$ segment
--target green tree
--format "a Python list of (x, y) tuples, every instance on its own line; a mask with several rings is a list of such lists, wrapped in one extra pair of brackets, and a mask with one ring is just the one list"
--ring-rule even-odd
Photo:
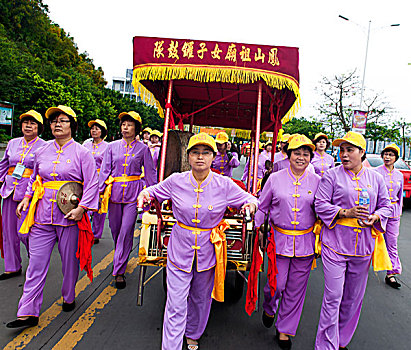
[(321, 122), (313, 120), (309, 120), (303, 117), (298, 118), (293, 118), (290, 122), (286, 123), (283, 127), (285, 133), (293, 134), (296, 133), (303, 134), (312, 140), (317, 133), (321, 132), (325, 132), (325, 128), (323, 126)]

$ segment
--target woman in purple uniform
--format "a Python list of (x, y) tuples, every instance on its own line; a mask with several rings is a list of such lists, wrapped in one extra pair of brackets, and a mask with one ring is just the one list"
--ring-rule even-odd
[(404, 178), (401, 172), (394, 168), (394, 163), (398, 160), (400, 151), (398, 146), (395, 144), (389, 144), (381, 153), (381, 157), (383, 158), (384, 164), (374, 169), (383, 176), (388, 192), (392, 207), (392, 213), (388, 220), (386, 228), (385, 240), (389, 256), (393, 267), (391, 270), (387, 270), (385, 281), (390, 287), (397, 289), (401, 287), (401, 285), (397, 280), (395, 276), (402, 273), (402, 267), (399, 257), (397, 244), (398, 240), (400, 224), (400, 218), (402, 213), (403, 199), (403, 192)]
[[(103, 120), (97, 119), (88, 122), (88, 126), (90, 127), (90, 133), (93, 140), (88, 142), (84, 143), (84, 147), (88, 149), (92, 154), (96, 164), (96, 169), (98, 175), (100, 173), (101, 165), (103, 158), (104, 153), (107, 149), (108, 143), (104, 140), (107, 135), (107, 125)], [(100, 214), (96, 212), (92, 212), (90, 216), (92, 220), (92, 225), (94, 237), (94, 243), (97, 244), (102, 236), (106, 215), (105, 213)]]
[[(365, 158), (366, 141), (361, 134), (354, 132), (348, 132), (343, 138), (334, 140), (333, 146), (339, 146), (342, 165), (328, 170), (322, 178), (316, 194), (315, 209), (318, 216), (324, 223), (321, 237), (322, 243), (321, 252), (324, 274), (324, 293), (315, 345), (315, 350), (344, 349), (350, 342), (358, 324), (372, 257), (387, 257), (382, 263), (378, 258), (373, 259), (374, 270), (385, 269), (391, 264), (388, 257), (382, 235), (385, 231), (387, 221), (391, 214), (391, 204), (385, 184), (381, 175), (371, 169), (364, 167), (362, 163)], [(368, 197), (369, 205), (360, 205), (360, 200), (364, 203)], [(377, 252), (386, 254), (373, 254)]]
[(28, 251), (28, 236), (17, 233), (23, 220), (18, 219), (15, 213), (18, 204), (24, 197), (29, 179), (33, 171), (35, 155), (47, 142), (37, 136), (43, 132), (43, 118), (38, 112), (31, 110), (20, 115), (20, 124), (23, 135), (24, 136), (10, 140), (8, 144), (2, 160), (0, 162), (0, 183), (2, 183), (0, 194), (3, 200), (2, 207), (2, 225), (0, 235), (0, 239), (3, 247), (2, 256), (4, 259), (5, 272), (0, 275), (0, 280), (8, 279), (22, 274), (20, 250), (20, 241), (22, 241)]
[[(251, 195), (244, 191), (229, 178), (210, 171), (212, 162), (216, 156), (217, 150), (215, 140), (204, 132), (190, 137), (187, 150), (192, 171), (180, 173), (175, 173), (162, 182), (146, 189), (139, 195), (139, 205), (155, 197), (160, 203), (166, 200), (172, 199), (173, 214), (177, 221), (172, 230), (167, 250), (167, 300), (164, 317), (162, 346), (163, 350), (182, 349), (183, 337), (186, 337), (189, 350), (195, 350), (199, 348), (198, 341), (204, 331), (208, 321), (213, 293), (213, 298), (222, 301), (225, 292), (218, 287), (224, 286), (224, 279), (220, 280), (217, 266), (221, 267), (220, 260), (216, 259), (216, 250), (214, 242), (218, 243), (217, 237), (224, 240), (220, 235), (225, 235), (219, 230), (227, 206), (238, 208), (248, 207), (251, 213), (255, 212), (257, 200)], [(216, 274), (217, 287), (213, 288)]]
[(99, 193), (104, 193), (100, 213), (107, 213), (108, 208), (109, 224), (114, 242), (115, 250), (113, 261), (113, 275), (115, 279), (115, 286), (119, 289), (126, 288), (125, 273), (129, 256), (132, 248), (137, 212), (137, 196), (142, 191), (144, 184), (142, 177), (142, 169), (144, 165), (144, 180), (147, 185), (152, 185), (156, 183), (156, 172), (149, 148), (142, 142), (136, 140), (136, 136), (140, 133), (142, 121), (140, 115), (133, 111), (119, 113), (122, 139), (110, 143), (104, 155), (99, 176)]
[(316, 174), (322, 177), (327, 170), (334, 167), (334, 158), (330, 155), (326, 153), (326, 149), (329, 147), (330, 143), (326, 134), (322, 133), (317, 133), (314, 138), (313, 143), (316, 148), (314, 153), (314, 157), (311, 162), (314, 167)]

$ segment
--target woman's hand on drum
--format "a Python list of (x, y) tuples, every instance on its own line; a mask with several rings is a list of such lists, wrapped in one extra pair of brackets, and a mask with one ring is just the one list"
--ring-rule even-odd
[(248, 204), (244, 204), (241, 209), (241, 213), (244, 214), (245, 214), (246, 207), (247, 208), (249, 208), (250, 214), (251, 215), (255, 214), (256, 210), (257, 212), (257, 207), (255, 203), (246, 203)]
[(150, 203), (151, 202), (151, 198), (149, 192), (145, 190), (142, 190), (138, 196), (137, 201), (137, 207), (139, 208), (143, 208), (145, 205)]
[(368, 220), (370, 214), (367, 207), (365, 206), (356, 206), (349, 209), (342, 209), (339, 214), (340, 219), (341, 218), (355, 218), (364, 220)]
[(21, 215), (22, 211), (26, 211), (29, 205), (30, 199), (31, 198), (25, 197), (23, 199), (18, 205), (16, 209), (16, 214), (19, 219), (21, 218)]
[(82, 218), (85, 211), (85, 209), (80, 206), (76, 207), (78, 208), (73, 209), (65, 215), (65, 218), (69, 220), (80, 221)]

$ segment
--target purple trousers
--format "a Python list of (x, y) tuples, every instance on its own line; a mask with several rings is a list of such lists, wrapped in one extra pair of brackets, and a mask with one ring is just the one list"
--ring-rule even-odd
[(201, 272), (196, 272), (194, 263), (191, 273), (184, 272), (175, 267), (172, 263), (167, 262), (167, 299), (164, 316), (163, 327), (162, 350), (171, 350), (182, 349), (183, 340), (183, 336), (196, 340), (200, 338), (206, 327), (208, 320), (212, 301), (211, 296), (214, 284), (215, 268)]
[(109, 202), (109, 211), (108, 215), (109, 219), (109, 224), (114, 242), (115, 251), (113, 261), (113, 276), (120, 275), (125, 273), (130, 253), (132, 249), (134, 232), (137, 214), (137, 202), (122, 204)]
[(28, 235), (22, 235), (18, 233), (18, 231), (25, 218), (27, 211), (22, 215), (22, 219), (18, 219), (16, 215), (16, 209), (19, 203), (19, 202), (12, 200), (13, 194), (12, 194), (7, 198), (3, 199), (2, 212), (2, 229), (4, 253), (4, 260), (5, 272), (14, 272), (20, 270), (21, 268), (20, 242), (22, 242), (26, 247), (28, 252)]
[(347, 256), (338, 254), (324, 245), (322, 247), (322, 258), (325, 283), (323, 301), (321, 310), (315, 345), (315, 350), (326, 350), (333, 349), (337, 350), (341, 347), (346, 347), (351, 340), (358, 323), (367, 282), (369, 269), (371, 260), (371, 256), (363, 257)]
[(77, 225), (65, 227), (56, 225), (46, 225), (34, 224), (29, 233), (30, 237), (30, 243), (29, 247), (30, 253), (30, 258), (28, 267), (26, 273), (26, 280), (24, 285), (23, 294), (20, 300), (18, 308), (17, 316), (39, 316), (43, 298), (43, 291), (53, 248), (56, 242), (58, 243), (58, 249), (61, 257), (63, 278), (62, 291), (63, 300), (68, 303), (72, 303), (75, 298), (75, 286), (78, 278), (79, 270), (79, 262), (76, 256), (79, 230)]
[[(305, 298), (308, 281), (314, 256), (304, 257), (288, 257), (277, 255), (276, 257), (278, 273), (277, 278), (277, 288), (273, 298), (271, 295), (268, 282), (264, 288), (264, 298), (263, 307), (265, 312), (269, 315), (275, 316), (278, 309), (278, 314), (276, 327), (279, 332), (294, 336), (296, 332), (300, 319)], [(278, 304), (281, 298), (280, 305)]]
[(401, 274), (402, 270), (401, 262), (400, 261), (398, 252), (398, 248), (397, 244), (398, 240), (400, 224), (400, 217), (396, 218), (389, 218), (386, 227), (385, 239), (386, 245), (390, 259), (392, 263), (393, 269), (391, 270), (387, 270), (387, 274)]
[(96, 212), (92, 212), (89, 214), (91, 221), (92, 219), (92, 228), (93, 234), (95, 239), (99, 239), (101, 238), (103, 233), (106, 216), (107, 215), (106, 213), (102, 214), (100, 214)]

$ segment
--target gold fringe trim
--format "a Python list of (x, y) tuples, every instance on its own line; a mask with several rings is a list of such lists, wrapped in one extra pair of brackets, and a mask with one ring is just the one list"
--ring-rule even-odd
[(164, 119), (164, 112), (159, 102), (152, 93), (139, 82), (134, 82), (134, 77), (133, 79), (133, 85), (136, 95), (141, 98), (142, 101), (148, 105), (155, 107), (158, 111), (159, 116)]
[(137, 94), (138, 86), (142, 86), (139, 82), (142, 80), (183, 80), (183, 79), (202, 82), (218, 82), (229, 83), (248, 84), (256, 82), (261, 79), (265, 81), (268, 86), (280, 90), (286, 88), (293, 92), (296, 98), (294, 104), (282, 119), (283, 124), (292, 119), (296, 114), (301, 104), (298, 82), (290, 76), (281, 73), (249, 68), (217, 66), (199, 66), (179, 65), (179, 66), (163, 64), (160, 65), (151, 64), (135, 66), (133, 70), (133, 78), (132, 82)]

